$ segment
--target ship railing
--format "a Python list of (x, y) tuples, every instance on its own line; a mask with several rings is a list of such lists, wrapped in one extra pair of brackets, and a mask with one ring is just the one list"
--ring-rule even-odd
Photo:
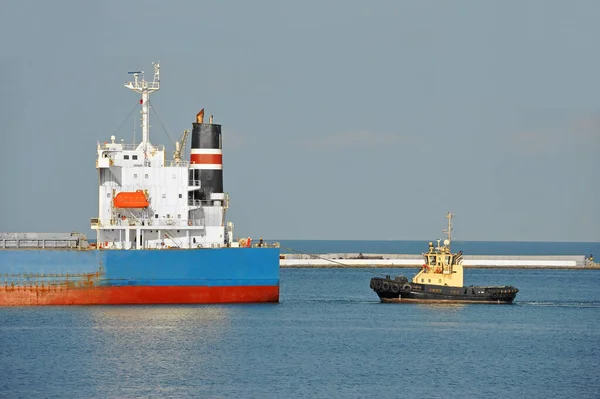
[[(105, 143), (99, 143), (100, 149), (110, 150), (117, 151), (121, 150), (126, 151), (133, 151), (138, 148), (139, 144), (132, 144), (104, 142)], [(165, 147), (164, 145), (152, 145), (158, 151), (164, 151)]]
[(265, 248), (280, 248), (280, 243), (276, 241), (263, 241), (262, 244), (259, 242), (252, 241), (251, 247), (258, 248), (262, 247)]
[(249, 236), (250, 242), (248, 245), (248, 239), (244, 238), (239, 239), (235, 241), (237, 246), (241, 248), (245, 248), (249, 247), (256, 248), (279, 248), (281, 244), (277, 241), (272, 241), (251, 239)]
[(180, 219), (163, 219), (157, 223), (153, 223), (150, 219), (148, 225), (154, 225), (155, 227), (166, 226), (172, 227), (173, 226), (204, 226), (204, 220)]
[(168, 162), (168, 166), (175, 167), (179, 166), (182, 167), (188, 167), (190, 163), (189, 161), (185, 160), (175, 161), (177, 160), (172, 160)]
[(189, 199), (188, 202), (188, 206), (209, 206), (213, 203), (212, 202), (211, 200), (197, 200)]
[(157, 227), (164, 226), (170, 226), (168, 227), (177, 226), (204, 226), (204, 220), (182, 219), (161, 219), (158, 223), (154, 223), (149, 218), (148, 225), (153, 225)]
[(83, 248), (87, 248), (89, 245), (87, 241), (75, 237), (72, 239), (30, 239), (0, 240), (0, 249), (63, 249), (67, 248), (72, 249)]
[(162, 219), (146, 218), (148, 219), (124, 219), (126, 220), (118, 219), (111, 219), (104, 223), (98, 219), (98, 223), (92, 223), (92, 227), (115, 226), (153, 226), (157, 228), (163, 228), (165, 227), (170, 228), (174, 226), (204, 226), (206, 222), (202, 219), (198, 220), (190, 219), (180, 219), (176, 218)]
[(205, 221), (203, 220), (193, 220), (191, 219), (187, 221), (187, 225), (190, 226), (203, 226), (205, 225)]

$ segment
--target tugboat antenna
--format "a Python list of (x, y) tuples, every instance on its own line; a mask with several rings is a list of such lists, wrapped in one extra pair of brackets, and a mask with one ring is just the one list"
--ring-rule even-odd
[(453, 217), (455, 215), (449, 212), (448, 212), (446, 216), (448, 220), (448, 226), (447, 230), (443, 231), (447, 234), (447, 239), (448, 243), (445, 245), (449, 246), (452, 238), (451, 234), (452, 230), (452, 225), (451, 220)]

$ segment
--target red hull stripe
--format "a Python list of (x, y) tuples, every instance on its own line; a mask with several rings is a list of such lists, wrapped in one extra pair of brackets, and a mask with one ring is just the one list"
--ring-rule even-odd
[(119, 305), (142, 304), (202, 304), (279, 302), (279, 286), (221, 286), (217, 287), (197, 286), (152, 286), (132, 287), (123, 287), (67, 288), (13, 287), (0, 287), (0, 306), (29, 306), (52, 305)]
[(214, 164), (221, 165), (222, 163), (222, 154), (191, 154), (190, 158), (191, 162), (195, 163), (196, 164)]

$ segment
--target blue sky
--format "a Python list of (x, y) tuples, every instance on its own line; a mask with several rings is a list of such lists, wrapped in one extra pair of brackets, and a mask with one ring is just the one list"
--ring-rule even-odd
[(151, 71), (151, 61), (161, 61), (161, 90), (151, 98), (160, 120), (151, 112), (151, 142), (169, 146), (191, 124), (201, 107), (223, 124), (224, 184), (232, 199), (229, 216), (240, 236), (288, 239), (431, 239), (440, 236), (446, 211), (455, 212), (455, 237), (467, 240), (600, 241), (599, 183), (600, 159), (600, 24), (600, 1), (355, 1), (167, 1), (8, 1), (0, 14), (0, 96), (1, 168), (0, 231), (82, 231), (93, 237), (88, 220), (97, 215), (95, 145), (113, 134), (130, 142), (136, 117), (127, 117), (139, 98), (122, 86), (129, 70)]

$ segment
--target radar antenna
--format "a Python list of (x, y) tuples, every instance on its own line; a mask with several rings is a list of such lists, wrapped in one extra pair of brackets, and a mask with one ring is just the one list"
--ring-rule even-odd
[(144, 154), (145, 162), (147, 162), (147, 155), (148, 151), (155, 150), (149, 141), (149, 97), (151, 93), (159, 90), (160, 86), (160, 66), (158, 62), (156, 63), (153, 62), (154, 70), (154, 78), (152, 82), (145, 81), (143, 71), (128, 72), (128, 74), (133, 75), (133, 82), (126, 82), (123, 86), (142, 95), (140, 102), (142, 106), (141, 116), (142, 134), (142, 141), (138, 147), (138, 150), (143, 150)]

